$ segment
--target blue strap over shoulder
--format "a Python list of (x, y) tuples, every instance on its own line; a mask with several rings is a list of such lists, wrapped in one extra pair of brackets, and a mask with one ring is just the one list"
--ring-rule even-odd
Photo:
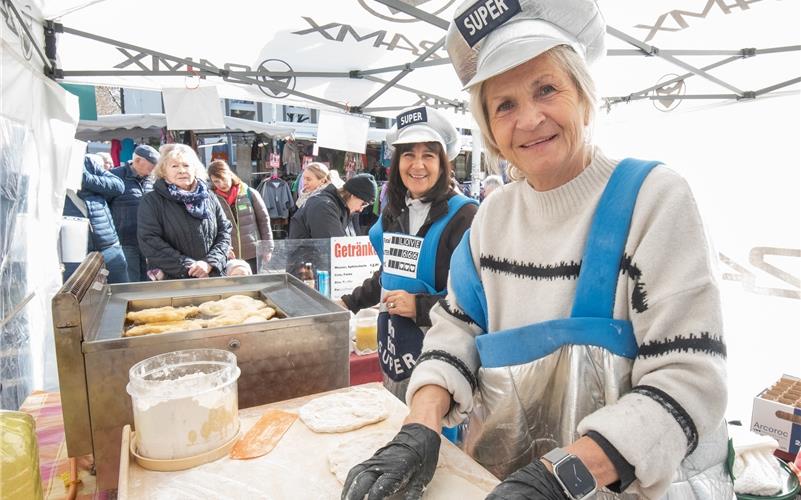
[[(382, 285), (385, 289), (392, 290), (402, 289), (410, 293), (443, 294), (448, 290), (435, 290), (436, 257), (441, 237), (447, 225), (461, 208), (468, 204), (477, 204), (477, 200), (461, 195), (454, 195), (447, 201), (448, 213), (434, 222), (428, 230), (421, 248), (416, 278), (411, 278), (390, 273), (385, 270), (382, 276)], [(378, 221), (372, 226), (369, 232), (370, 240), (383, 265), (384, 250), (383, 243), (384, 234), (381, 216)]]
[[(596, 209), (589, 233), (579, 276), (574, 304), (570, 318), (548, 321), (478, 336), (476, 342), (483, 367), (498, 367), (526, 363), (550, 354), (565, 345), (591, 345), (602, 347), (619, 356), (634, 358), (638, 349), (631, 322), (622, 320), (616, 320), (612, 317), (618, 274), (637, 196), (644, 179), (659, 162), (649, 162), (633, 159), (626, 159), (619, 163), (609, 180)], [(451, 261), (452, 286), (457, 304), (485, 333), (488, 329), (488, 311), (485, 293), (471, 255), (468, 232), (455, 251)]]
[(619, 163), (610, 178), (597, 206), (587, 240), (577, 284), (575, 297), (571, 317), (589, 317), (612, 318), (618, 276), (635, 204), (640, 188), (646, 177), (659, 162), (627, 158)]
[(488, 311), (486, 297), (481, 280), (473, 261), (470, 246), (470, 238), (471, 230), (467, 230), (451, 257), (450, 282), (458, 307), (480, 327), (482, 331), (486, 332), (488, 328)]

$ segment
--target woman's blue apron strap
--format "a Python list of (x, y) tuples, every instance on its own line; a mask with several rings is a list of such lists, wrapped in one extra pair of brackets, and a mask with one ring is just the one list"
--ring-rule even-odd
[(473, 261), (470, 246), (470, 230), (467, 230), (455, 250), (451, 258), (450, 274), (452, 278), (450, 282), (455, 301), (458, 307), (480, 327), (482, 331), (487, 332), (487, 302), (482, 283)]
[(433, 288), (435, 285), (436, 259), (436, 255), (441, 237), (447, 225), (458, 211), (466, 204), (478, 204), (477, 201), (466, 196), (457, 194), (449, 199), (447, 203), (448, 209), (446, 216), (439, 219), (432, 224), (427, 233), (425, 238), (427, 243), (422, 247), (420, 258), (421, 262), (430, 262), (432, 265), (421, 266), (418, 271), (417, 278), (428, 284)]
[(631, 359), (636, 357), (638, 349), (631, 322), (604, 318), (568, 318), (542, 322), (480, 336), (476, 337), (476, 344), (483, 368), (490, 368), (523, 364), (546, 356), (566, 345), (589, 345), (603, 348), (617, 355)]
[(571, 317), (612, 318), (613, 309), (620, 266), (636, 200), (643, 181), (653, 168), (660, 163), (627, 158), (618, 164), (611, 176), (596, 208), (583, 257)]
[(383, 237), (382, 216), (379, 216), (378, 220), (374, 224), (369, 230), (368, 235), (371, 243), (381, 263), (383, 264), (383, 259), (384, 255), (383, 248)]

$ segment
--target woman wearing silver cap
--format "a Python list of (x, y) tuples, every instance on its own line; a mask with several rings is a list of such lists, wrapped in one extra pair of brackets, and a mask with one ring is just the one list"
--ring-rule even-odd
[(369, 279), (341, 299), (346, 307), (354, 312), (381, 302), (381, 310), (378, 320), (378, 351), (384, 386), (403, 401), (409, 379), (422, 347), (424, 335), (430, 325), (429, 310), (444, 296), (452, 253), (469, 227), (477, 210), (477, 202), (452, 190), (450, 180), (452, 169), (450, 161), (459, 153), (460, 139), (456, 129), (442, 113), (433, 108), (424, 106), (404, 110), (398, 116), (395, 125), (387, 135), (387, 142), (394, 146), (387, 188), (388, 201), (379, 220), (370, 230), (370, 239), (382, 262), (382, 267)]
[(589, 0), (471, 1), (458, 8), (448, 35), (448, 49), (457, 74), (472, 94), (471, 106), (490, 154), (509, 161), (516, 181), (485, 201), (452, 260), (447, 299), (431, 311), (432, 323), (406, 393), (411, 410), (399, 435), (370, 459), (350, 470), (342, 498), (383, 497), (402, 489), (415, 498), (435, 473), (441, 425), (453, 426), (468, 419), (463, 449), (503, 480), (489, 498), (710, 498), (733, 498), (733, 489), (725, 467), (726, 347), (723, 339), (720, 299), (713, 268), (714, 258), (689, 186), (677, 174), (656, 162), (610, 159), (590, 143), (587, 131), (595, 108), (593, 84), (586, 65), (604, 53), (604, 23), (595, 3)]

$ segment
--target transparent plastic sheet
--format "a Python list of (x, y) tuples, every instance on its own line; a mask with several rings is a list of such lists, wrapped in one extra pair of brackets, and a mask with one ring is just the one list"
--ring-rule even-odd
[[(330, 249), (332, 240), (326, 239), (291, 239), (275, 240), (271, 256), (268, 261), (262, 254), (257, 255), (259, 273), (273, 273), (286, 272), (304, 281), (315, 281), (315, 288), (319, 290), (319, 285), (316, 274), (320, 271), (330, 272), (331, 260)], [(311, 263), (311, 269), (306, 265)]]
[(24, 170), (25, 149), (28, 131), (24, 126), (0, 117), (0, 170), (0, 284), (0, 351), (0, 409), (17, 409), (32, 388), (32, 357), (30, 337), (30, 323), (27, 306), (34, 295), (28, 284), (27, 244), (25, 240), (24, 225), (27, 219), (30, 178)]

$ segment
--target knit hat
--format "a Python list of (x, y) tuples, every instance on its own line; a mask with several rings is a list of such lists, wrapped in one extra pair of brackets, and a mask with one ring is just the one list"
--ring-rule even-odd
[(362, 173), (364, 174), (357, 174), (344, 183), (344, 189), (353, 195), (368, 203), (373, 203), (377, 187), (374, 177), (370, 174)]
[(589, 65), (605, 54), (605, 22), (594, 0), (468, 0), (457, 8), (447, 36), (446, 47), (455, 70), (466, 89), (522, 64), (558, 45), (570, 45)]
[(133, 154), (142, 158), (146, 160), (154, 165), (157, 164), (160, 158), (160, 154), (152, 147), (148, 145), (143, 144), (136, 147)]
[(409, 144), (429, 142), (439, 142), (451, 161), (459, 154), (461, 141), (456, 129), (447, 117), (435, 108), (423, 106), (404, 109), (396, 118), (396, 123), (387, 134), (386, 141), (392, 145), (401, 144)]

